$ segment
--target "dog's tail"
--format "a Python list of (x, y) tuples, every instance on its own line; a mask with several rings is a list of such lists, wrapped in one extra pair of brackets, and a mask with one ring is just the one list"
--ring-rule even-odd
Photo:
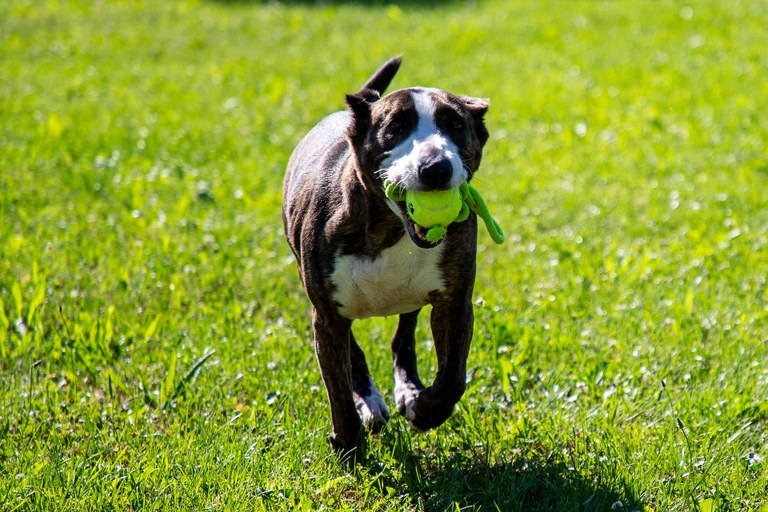
[(397, 56), (386, 61), (367, 81), (362, 87), (362, 90), (368, 89), (381, 94), (386, 90), (398, 70), (402, 60), (402, 56)]

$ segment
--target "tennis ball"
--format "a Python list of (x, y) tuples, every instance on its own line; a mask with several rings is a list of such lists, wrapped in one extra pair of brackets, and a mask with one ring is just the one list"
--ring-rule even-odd
[(442, 191), (417, 192), (408, 190), (406, 193), (406, 200), (407, 210), (412, 220), (417, 224), (425, 228), (429, 228), (433, 226), (446, 226), (452, 223), (458, 216), (462, 208), (462, 199), (458, 188)]

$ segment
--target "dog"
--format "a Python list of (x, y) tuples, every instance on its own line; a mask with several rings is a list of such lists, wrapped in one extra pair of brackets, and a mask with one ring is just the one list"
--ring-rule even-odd
[[(472, 298), (476, 267), (477, 216), (472, 212), (466, 221), (450, 224), (443, 239), (434, 244), (426, 239), (424, 231), (409, 218), (405, 203), (386, 198), (385, 179), (402, 189), (419, 192), (451, 189), (472, 178), (477, 171), (489, 133), (483, 120), (490, 103), (485, 99), (452, 94), (440, 89), (416, 87), (402, 89), (382, 96), (401, 65), (400, 56), (386, 61), (355, 94), (346, 95), (347, 110), (336, 112), (323, 119), (298, 143), (289, 160), (284, 181), (282, 217), (286, 237), (298, 263), (300, 277), (311, 304), (314, 346), (331, 409), (332, 429), (330, 440), (334, 452), (364, 452), (365, 431), (378, 432), (390, 419), (389, 409), (371, 378), (364, 354), (350, 329), (354, 320), (374, 316), (400, 315), (391, 345), (397, 409), (417, 431), (438, 427), (449, 417), (466, 388), (466, 366), (473, 329)], [(420, 309), (432, 305), (430, 323), (439, 366), (433, 384), (425, 388), (418, 375), (415, 348), (415, 330)]]

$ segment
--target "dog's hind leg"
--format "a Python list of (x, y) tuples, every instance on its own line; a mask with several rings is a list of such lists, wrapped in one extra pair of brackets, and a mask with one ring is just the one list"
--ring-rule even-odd
[(418, 373), (415, 349), (415, 330), (420, 309), (412, 312), (400, 315), (398, 325), (392, 341), (392, 351), (395, 381), (395, 400), (399, 413), (409, 420), (413, 420), (415, 416), (414, 408), (417, 397), (424, 387), (420, 380)]
[(356, 409), (365, 428), (374, 433), (379, 432), (389, 420), (390, 414), (384, 400), (373, 382), (362, 350), (355, 340), (354, 336), (350, 331), (350, 354), (352, 377), (352, 384)]

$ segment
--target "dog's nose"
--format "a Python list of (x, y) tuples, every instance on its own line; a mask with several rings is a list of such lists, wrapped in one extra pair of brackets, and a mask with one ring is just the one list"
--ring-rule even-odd
[(438, 189), (446, 187), (451, 180), (453, 169), (451, 162), (447, 159), (443, 159), (436, 162), (433, 162), (420, 168), (418, 172), (419, 179), (424, 186), (433, 189)]

